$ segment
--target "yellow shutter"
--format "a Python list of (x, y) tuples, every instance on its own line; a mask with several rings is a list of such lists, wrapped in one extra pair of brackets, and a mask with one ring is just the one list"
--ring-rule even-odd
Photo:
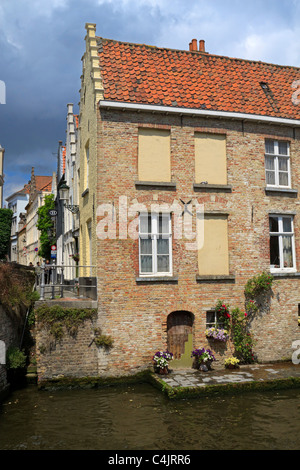
[(138, 175), (139, 181), (167, 182), (171, 182), (170, 148), (170, 131), (144, 128), (139, 130), (138, 157)]
[(214, 184), (227, 185), (227, 173), (226, 150), (226, 135), (216, 134), (195, 133), (195, 183), (207, 182), (209, 184)]
[(204, 220), (204, 240), (203, 247), (198, 252), (198, 259), (199, 275), (229, 275), (228, 244), (228, 223), (226, 215), (205, 215)]

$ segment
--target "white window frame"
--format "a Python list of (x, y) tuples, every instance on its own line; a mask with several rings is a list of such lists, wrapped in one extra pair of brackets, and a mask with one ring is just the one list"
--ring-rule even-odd
[[(269, 236), (278, 236), (279, 242), (279, 257), (280, 263), (279, 267), (275, 267), (275, 265), (270, 265), (270, 273), (287, 272), (296, 272), (296, 258), (295, 247), (294, 224), (294, 215), (274, 214), (269, 214), (269, 221), (271, 216), (278, 219), (278, 232), (269, 232)], [(292, 253), (293, 267), (284, 267), (283, 264), (284, 260), (283, 251), (283, 236), (290, 236), (292, 240), (291, 247), (292, 245)], [(283, 219), (287, 218), (291, 221), (291, 232), (283, 232)]]
[[(291, 179), (290, 158), (290, 143), (285, 141), (287, 144), (287, 155), (279, 154), (279, 141), (272, 139), (265, 139), (265, 171), (266, 183), (267, 187), (280, 188), (286, 188), (291, 189)], [(281, 185), (279, 182), (279, 158), (287, 158), (287, 167), (288, 181), (288, 185)], [(267, 184), (267, 172), (270, 172), (273, 171), (275, 175), (275, 184)], [(270, 170), (266, 168), (266, 158), (268, 157), (274, 159), (274, 170)], [(266, 144), (268, 140), (274, 143), (274, 153), (267, 153)]]
[[(170, 213), (144, 213), (139, 213), (139, 275), (142, 277), (172, 276), (172, 218)], [(161, 236), (169, 240), (169, 250), (168, 254), (169, 258), (169, 272), (157, 272), (157, 258), (159, 255), (157, 252), (157, 239)], [(151, 234), (152, 246), (152, 272), (150, 273), (142, 272), (141, 267), (141, 258), (143, 255), (141, 251), (141, 239), (149, 236)], [(161, 214), (169, 217), (169, 233), (159, 234), (159, 217)], [(148, 217), (151, 216), (151, 233), (141, 232), (141, 217)], [(145, 256), (151, 256), (149, 255), (144, 255)]]

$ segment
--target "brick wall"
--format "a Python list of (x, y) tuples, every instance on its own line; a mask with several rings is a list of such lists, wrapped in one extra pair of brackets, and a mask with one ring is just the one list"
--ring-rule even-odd
[[(220, 211), (228, 214), (229, 259), (230, 273), (235, 276), (235, 282), (201, 282), (196, 280), (198, 269), (197, 251), (186, 251), (186, 239), (173, 240), (173, 274), (178, 278), (178, 282), (138, 283), (138, 241), (128, 238), (124, 240), (97, 240), (99, 322), (104, 332), (114, 337), (114, 347), (106, 358), (110, 375), (119, 375), (136, 372), (148, 366), (155, 351), (167, 347), (167, 317), (171, 312), (182, 310), (190, 312), (194, 315), (193, 333), (194, 347), (210, 346), (205, 336), (206, 312), (214, 306), (218, 299), (223, 299), (232, 307), (244, 308), (244, 285), (249, 278), (269, 268), (269, 226), (268, 215), (270, 211), (281, 213), (298, 211), (299, 198), (265, 194), (264, 142), (267, 137), (288, 139), (291, 143), (291, 167), (293, 188), (298, 189), (300, 180), (300, 154), (299, 131), (290, 128), (222, 120), (125, 112), (102, 110), (98, 115), (98, 139), (97, 206), (103, 203), (114, 203), (117, 223), (119, 196), (127, 196), (130, 205), (134, 202), (145, 203), (150, 210), (151, 203), (169, 203), (181, 199), (187, 202), (192, 199), (204, 205), (205, 211)], [(273, 361), (292, 357), (292, 341), (300, 338), (297, 322), (300, 299), (298, 292), (299, 278), (293, 277), (275, 280), (269, 311), (256, 318), (252, 326), (257, 343), (255, 349), (260, 361)], [(171, 161), (172, 181), (176, 182), (176, 191), (156, 189), (136, 189), (138, 129), (140, 125), (171, 129)], [(225, 131), (227, 139), (228, 184), (232, 186), (232, 193), (214, 192), (197, 192), (193, 190), (194, 176), (194, 131)], [(299, 270), (300, 257), (299, 218), (297, 214), (294, 220), (297, 264)], [(232, 347), (228, 345), (216, 352), (219, 359), (232, 354)], [(103, 219), (98, 216), (97, 224)]]

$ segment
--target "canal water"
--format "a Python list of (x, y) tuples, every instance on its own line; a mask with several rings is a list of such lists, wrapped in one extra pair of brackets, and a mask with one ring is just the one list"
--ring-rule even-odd
[(257, 392), (247, 392), (243, 394), (190, 399), (175, 401), (170, 400), (149, 384), (135, 385), (86, 390), (40, 391), (33, 385), (13, 392), (10, 396), (0, 407), (0, 450), (9, 450), (167, 450), (171, 451), (202, 450), (298, 450), (300, 446), (300, 390), (292, 390)]

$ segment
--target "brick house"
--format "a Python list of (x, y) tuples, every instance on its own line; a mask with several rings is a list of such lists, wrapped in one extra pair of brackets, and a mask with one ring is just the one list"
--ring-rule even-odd
[[(244, 287), (248, 279), (262, 272), (271, 272), (275, 277), (269, 308), (261, 312), (252, 322), (252, 331), (256, 341), (255, 351), (260, 362), (291, 359), (293, 341), (300, 339), (298, 316), (300, 301), (300, 221), (298, 217), (300, 173), (300, 109), (299, 104), (300, 68), (290, 67), (219, 56), (206, 52), (204, 41), (192, 40), (187, 50), (175, 50), (105, 39), (96, 36), (96, 25), (87, 23), (86, 50), (82, 59), (83, 67), (80, 101), (79, 129), (80, 137), (80, 258), (83, 264), (97, 264), (98, 292), (98, 321), (103, 333), (113, 336), (114, 346), (105, 357), (99, 355), (98, 371), (102, 374), (128, 374), (148, 367), (155, 351), (169, 349), (177, 355), (174, 364), (181, 365), (185, 356), (189, 365), (191, 348), (211, 347), (221, 362), (233, 351), (229, 342), (221, 347), (214, 347), (205, 336), (205, 329), (213, 322), (214, 308), (219, 298), (232, 307), (244, 308)], [(192, 214), (189, 228), (183, 223), (188, 212)]]

